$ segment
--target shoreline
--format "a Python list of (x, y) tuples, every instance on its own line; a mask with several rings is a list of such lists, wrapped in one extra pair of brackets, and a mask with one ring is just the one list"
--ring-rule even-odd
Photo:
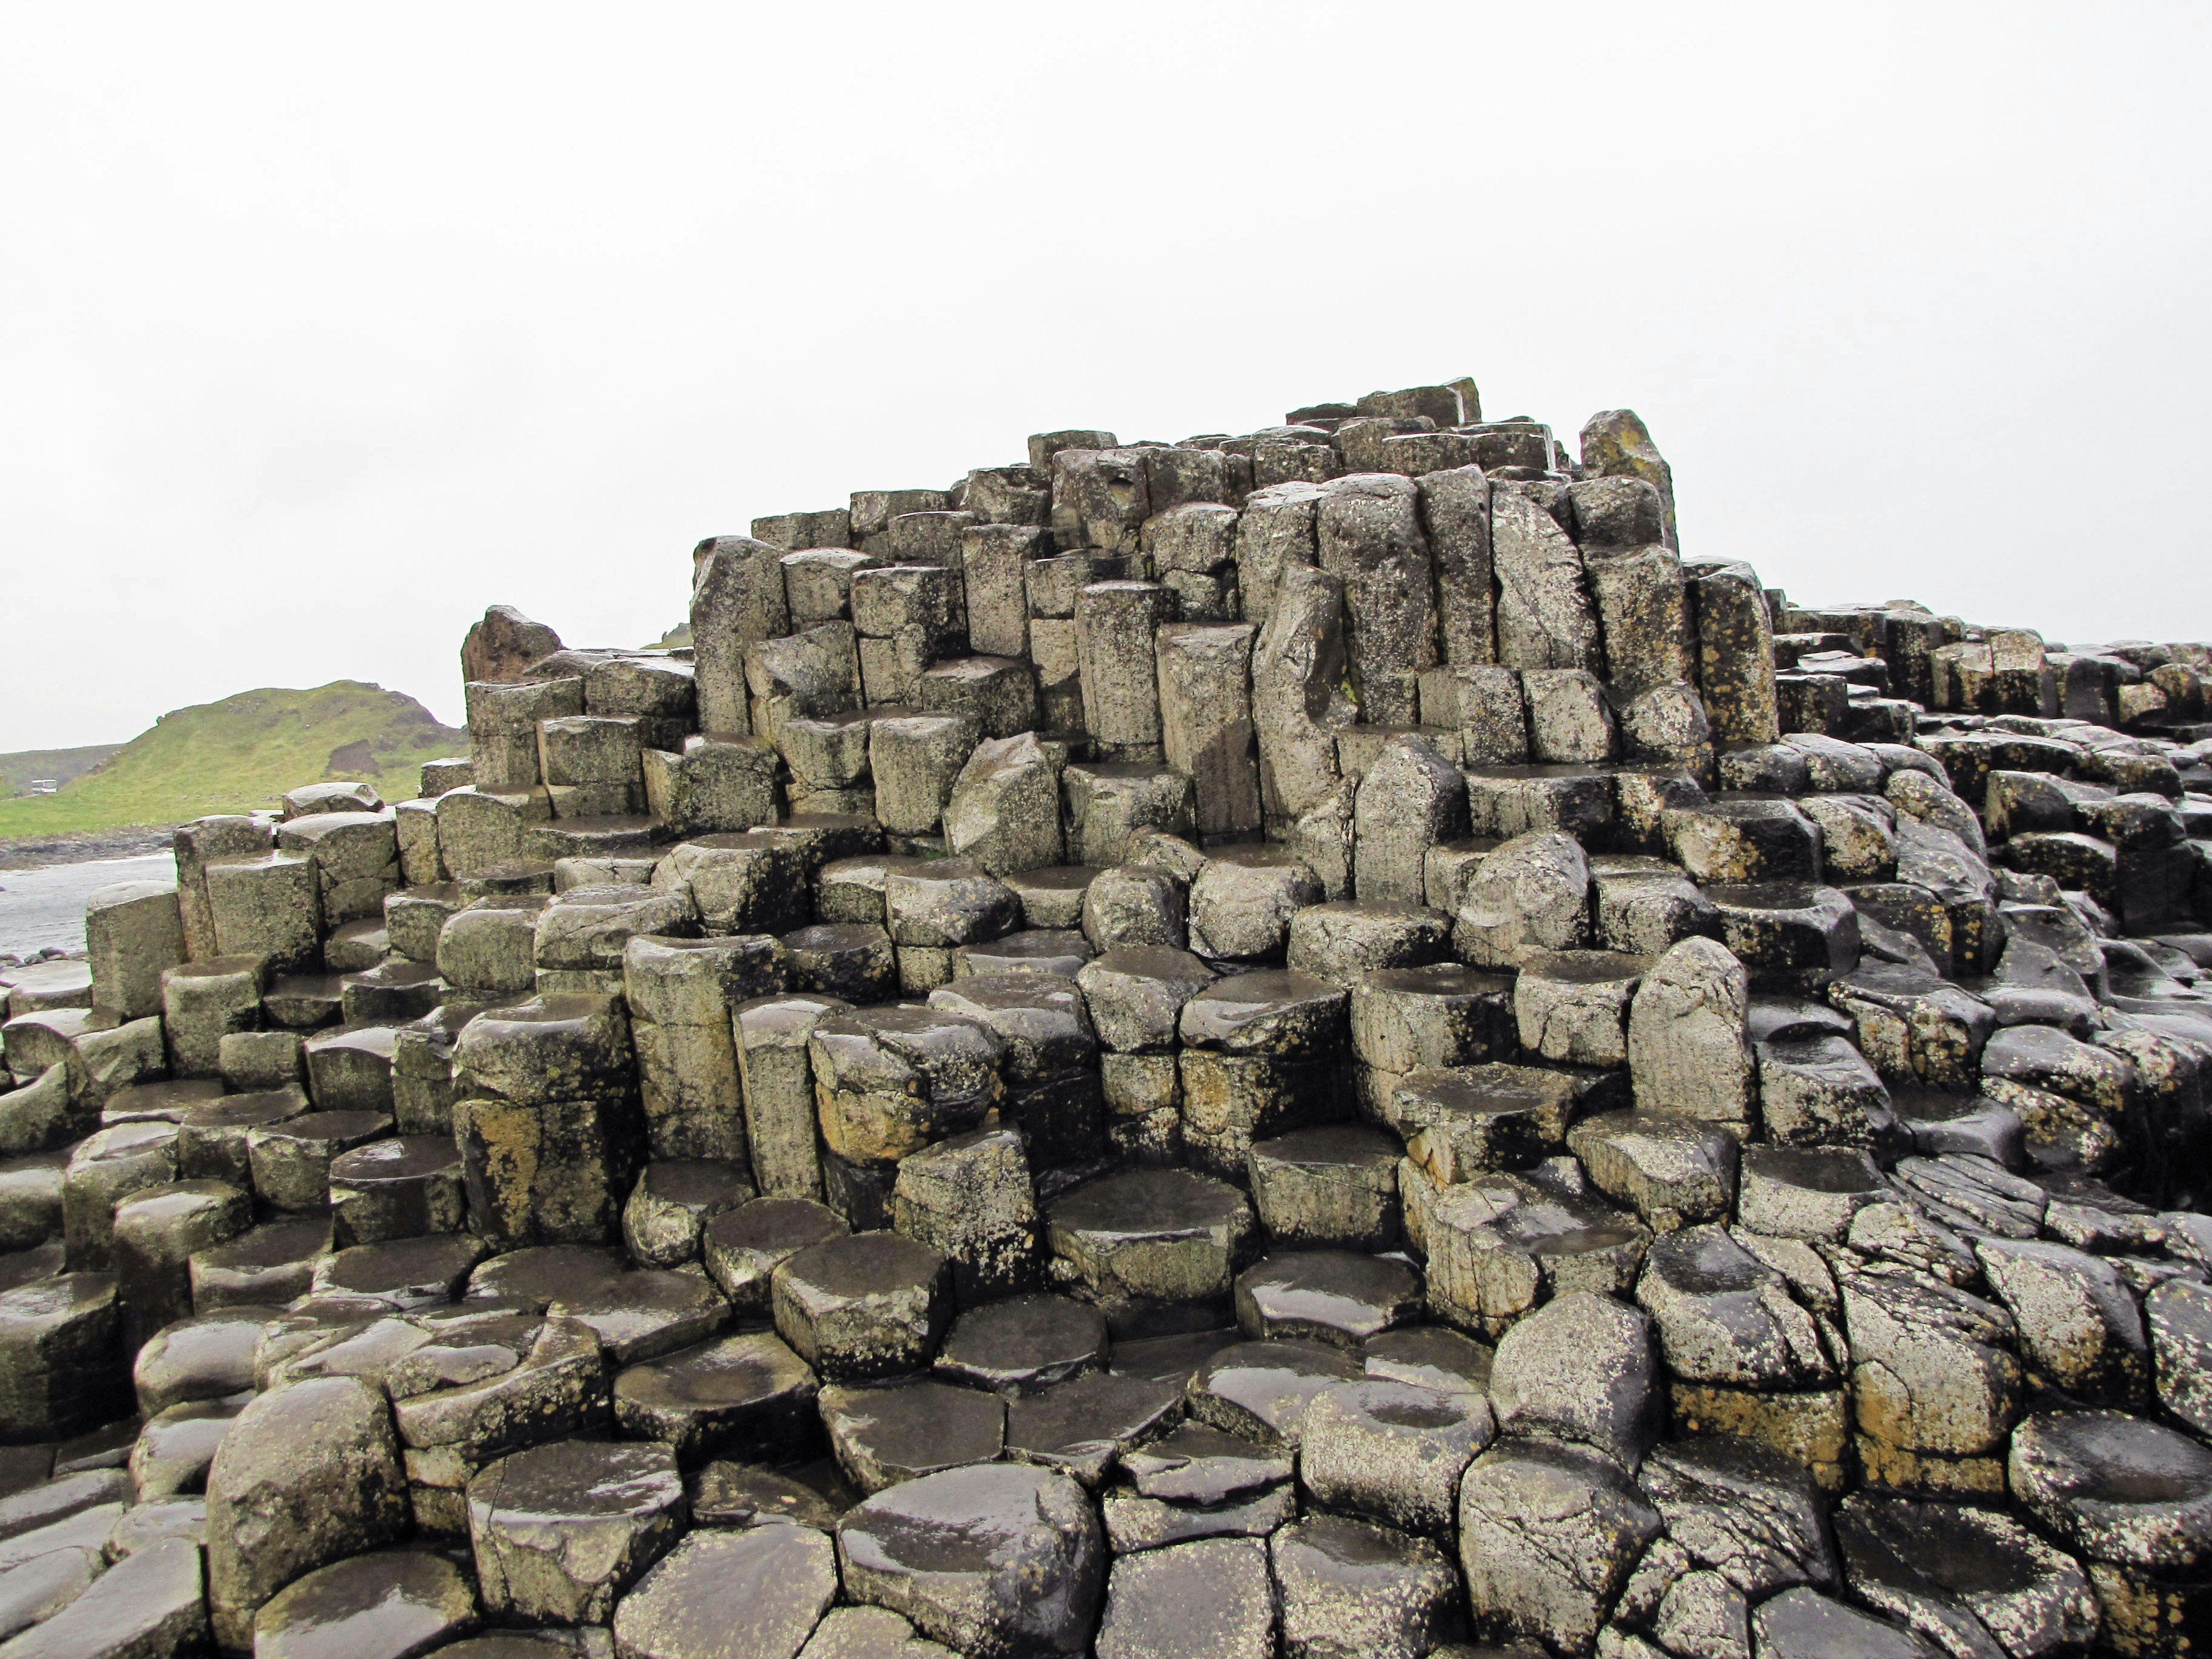
[(75, 864), (147, 855), (171, 849), (174, 825), (150, 825), (35, 836), (0, 841), (0, 872), (42, 869)]

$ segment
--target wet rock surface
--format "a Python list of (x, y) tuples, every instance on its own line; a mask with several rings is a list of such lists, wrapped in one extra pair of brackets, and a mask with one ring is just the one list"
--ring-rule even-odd
[(337, 781), (177, 831), (178, 882), (94, 894), (84, 959), (0, 969), (0, 1638), (9, 1653), (765, 1654), (880, 1659), (1052, 1654), (1741, 1656), (2178, 1654), (2212, 1629), (2212, 736), (2202, 644), (2079, 644), (1894, 603), (1812, 606), (1678, 540), (1668, 466), (1632, 411), (1601, 412), (1571, 446), (1533, 420), (1484, 421), (1471, 380), (1297, 410), (1281, 426), (1167, 445), (1060, 431), (950, 489), (873, 489), (699, 546), (689, 648), (584, 651), (497, 607), (465, 647), (470, 754), (424, 767), (420, 796)]

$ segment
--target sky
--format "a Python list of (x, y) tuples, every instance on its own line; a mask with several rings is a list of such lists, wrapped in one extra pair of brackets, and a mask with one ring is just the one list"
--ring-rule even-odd
[(1637, 409), (1674, 466), (1685, 555), (1738, 557), (1807, 602), (1912, 598), (1977, 622), (2039, 627), (2054, 641), (2212, 637), (2207, 282), (2210, 8), (2183, 4), (1621, 5), (1172, 3), (889, 5), (15, 6), (5, 14), (0, 94), (0, 750), (120, 741), (171, 708), (259, 686), (374, 680), (459, 720), (459, 641), (487, 604), (514, 604), (578, 645), (642, 645), (685, 617), (691, 545), (765, 514), (840, 505), (854, 489), (946, 485), (970, 467), (1020, 460), (1028, 432), (1100, 426), (1129, 440), (1252, 429), (1303, 404), (1472, 374), (1488, 416), (1532, 415), (1571, 435), (1596, 410)]

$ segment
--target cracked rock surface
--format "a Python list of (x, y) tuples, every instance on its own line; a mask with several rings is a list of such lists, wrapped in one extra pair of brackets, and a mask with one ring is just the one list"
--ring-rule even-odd
[(470, 752), (425, 765), (417, 793), (335, 781), (177, 829), (175, 880), (94, 892), (83, 957), (0, 966), (0, 1655), (854, 1659), (1805, 1659), (2184, 1655), (2212, 1641), (2212, 653), (2188, 641), (2066, 642), (1895, 602), (1809, 603), (1680, 540), (1669, 466), (1632, 410), (1598, 413), (1571, 445), (1537, 421), (1485, 419), (1471, 380), (1292, 410), (1279, 425), (1165, 444), (1069, 428), (944, 488), (867, 489), (698, 544), (685, 647), (585, 648), (496, 605), (463, 643)]

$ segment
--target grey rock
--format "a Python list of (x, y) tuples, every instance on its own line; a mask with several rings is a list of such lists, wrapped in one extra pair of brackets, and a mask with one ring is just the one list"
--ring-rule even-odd
[(1006, 1405), (999, 1397), (923, 1377), (872, 1388), (832, 1384), (820, 1396), (820, 1409), (839, 1468), (858, 1490), (869, 1493), (949, 1469), (994, 1461), (1004, 1445)]
[(1774, 1597), (1753, 1612), (1753, 1631), (1759, 1655), (1778, 1659), (1934, 1659), (1936, 1650), (1913, 1632), (1856, 1611), (1808, 1588), (1798, 1587)]
[(916, 1370), (927, 1362), (950, 1318), (945, 1257), (932, 1249), (892, 1232), (862, 1232), (806, 1246), (778, 1265), (772, 1277), (772, 1297), (777, 1330), (801, 1358), (828, 1379), (869, 1378)]
[(1454, 945), (1462, 959), (1477, 967), (1516, 967), (1536, 951), (1577, 949), (1586, 943), (1589, 923), (1589, 872), (1586, 856), (1573, 837), (1553, 830), (1515, 836), (1489, 854), (1465, 893), (1454, 930)]
[(452, 1562), (426, 1551), (406, 1549), (374, 1553), (331, 1564), (297, 1580), (264, 1606), (255, 1621), (253, 1644), (255, 1655), (299, 1659), (329, 1651), (357, 1654), (367, 1659), (393, 1659), (425, 1650), (427, 1645), (467, 1634), (477, 1624), (476, 1595), (466, 1576)]
[(1338, 1516), (1317, 1516), (1285, 1527), (1270, 1538), (1268, 1549), (1281, 1599), (1284, 1651), (1293, 1659), (1316, 1659), (1358, 1653), (1416, 1659), (1462, 1631), (1459, 1588), (1449, 1559), (1437, 1545), (1388, 1527)]
[(796, 1659), (837, 1593), (836, 1548), (824, 1534), (803, 1526), (757, 1526), (738, 1531), (702, 1531), (688, 1535), (652, 1567), (614, 1609), (612, 1625), (619, 1650), (646, 1659), (705, 1659), (727, 1651), (732, 1631), (744, 1631), (744, 1650), (763, 1659)]
[(216, 1641), (234, 1648), (247, 1644), (257, 1610), (272, 1595), (306, 1571), (396, 1539), (406, 1524), (404, 1478), (389, 1410), (378, 1392), (353, 1379), (335, 1377), (298, 1383), (257, 1398), (231, 1425), (208, 1475), (208, 1606)]
[(1468, 1463), (1487, 1445), (1496, 1429), (1489, 1407), (1480, 1395), (1443, 1391), (1401, 1382), (1372, 1378), (1329, 1385), (1317, 1395), (1302, 1420), (1298, 1474), (1305, 1488), (1322, 1504), (1407, 1531), (1447, 1536), (1455, 1524), (1459, 1480)]
[(1095, 1648), (1101, 1659), (1270, 1659), (1275, 1650), (1276, 1594), (1269, 1572), (1267, 1550), (1258, 1540), (1206, 1539), (1115, 1558), (1108, 1582)]
[(1244, 1271), (1236, 1281), (1236, 1298), (1239, 1322), (1248, 1336), (1319, 1341), (1354, 1349), (1384, 1330), (1413, 1318), (1423, 1306), (1419, 1276), (1401, 1260), (1321, 1249), (1271, 1255)]
[(2092, 1640), (2100, 1620), (2096, 1596), (2080, 1565), (2008, 1516), (1985, 1508), (1862, 1496), (1847, 1500), (1835, 1513), (1835, 1532), (1844, 1569), (1851, 1592), (1875, 1609), (1905, 1624), (1946, 1652), (1978, 1659), (2051, 1654)]
[(903, 1484), (865, 1500), (840, 1520), (837, 1541), (847, 1594), (911, 1618), (921, 1630), (975, 1659), (1007, 1659), (1022, 1653), (1082, 1651), (1103, 1588), (1105, 1549), (1097, 1519), (1073, 1480), (1054, 1472), (1008, 1464), (953, 1470)]
[(772, 1333), (755, 1332), (712, 1340), (626, 1368), (613, 1380), (612, 1400), (615, 1424), (626, 1437), (667, 1444), (687, 1468), (712, 1456), (780, 1456), (806, 1443), (815, 1427), (816, 1379), (811, 1370)]
[(1509, 1437), (1473, 1462), (1461, 1486), (1459, 1550), (1471, 1613), (1477, 1628), (1499, 1636), (1538, 1638), (1566, 1652), (1589, 1653), (1644, 1549), (1662, 1529), (1662, 1517), (1622, 1468), (1600, 1453), (1549, 1441)]
[(534, 1623), (605, 1623), (631, 1584), (682, 1535), (687, 1517), (685, 1496), (672, 1454), (665, 1446), (564, 1441), (513, 1454), (488, 1466), (468, 1483), (469, 1527), (484, 1607), (494, 1617)]
[(1547, 1435), (1590, 1444), (1628, 1468), (1634, 1468), (1652, 1434), (1656, 1366), (1650, 1321), (1642, 1312), (1591, 1292), (1572, 1292), (1555, 1299), (1511, 1328), (1499, 1341), (1491, 1375), (1490, 1396), (1502, 1432)]

